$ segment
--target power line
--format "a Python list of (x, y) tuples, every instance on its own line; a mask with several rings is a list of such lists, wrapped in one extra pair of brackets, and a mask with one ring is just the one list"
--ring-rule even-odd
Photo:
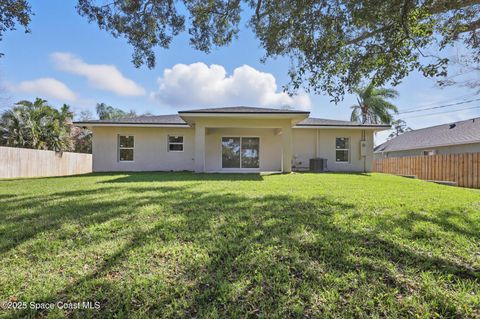
[(475, 109), (479, 109), (480, 107), (480, 106), (475, 106), (473, 107), (463, 108), (441, 112), (432, 113), (428, 114), (419, 115), (410, 117), (402, 118), (404, 119), (408, 119), (426, 117), (432, 116), (449, 113), (466, 110)]
[(478, 99), (473, 99), (465, 101), (454, 103), (442, 105), (426, 108), (413, 110), (400, 112), (397, 114), (402, 114), (419, 112), (429, 110), (442, 108), (452, 106), (470, 103), (476, 101), (480, 101), (480, 98), (476, 98)]
[(416, 110), (419, 106), (420, 108), (434, 106), (438, 104), (447, 103), (453, 102), (457, 100), (464, 100), (468, 98), (472, 98), (478, 95), (477, 93), (469, 93), (471, 94), (467, 94), (453, 98), (448, 99), (424, 104), (418, 105), (414, 107), (404, 108), (403, 111)]

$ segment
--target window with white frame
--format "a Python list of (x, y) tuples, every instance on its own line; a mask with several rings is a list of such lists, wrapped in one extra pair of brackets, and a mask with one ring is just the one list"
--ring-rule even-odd
[(336, 140), (336, 152), (335, 154), (336, 162), (343, 163), (348, 163), (350, 160), (350, 139), (347, 137), (337, 137)]
[(183, 136), (177, 136), (169, 135), (168, 138), (168, 151), (171, 152), (183, 152), (184, 148), (184, 141)]
[(134, 159), (134, 136), (119, 135), (118, 138), (118, 157), (119, 161), (124, 162), (133, 161)]

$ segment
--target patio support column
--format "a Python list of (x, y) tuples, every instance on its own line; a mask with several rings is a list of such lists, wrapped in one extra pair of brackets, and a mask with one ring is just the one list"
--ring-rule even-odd
[(292, 164), (292, 128), (289, 126), (287, 126), (282, 128), (282, 172), (287, 173), (291, 172)]
[(195, 172), (198, 173), (205, 172), (205, 127), (202, 125), (196, 124), (195, 127), (195, 159), (194, 164)]

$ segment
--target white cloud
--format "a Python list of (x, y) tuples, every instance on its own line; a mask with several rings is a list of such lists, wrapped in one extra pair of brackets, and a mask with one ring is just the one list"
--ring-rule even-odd
[(76, 94), (64, 84), (64, 83), (53, 78), (38, 78), (38, 79), (23, 81), (16, 85), (15, 84), (5, 83), (5, 87), (8, 91), (25, 93), (36, 94), (42, 97), (46, 97), (53, 98), (57, 99), (61, 101), (73, 101), (77, 100)]
[(51, 55), (51, 57), (56, 66), (59, 70), (86, 77), (90, 85), (95, 88), (113, 92), (122, 96), (140, 96), (145, 94), (145, 89), (132, 80), (125, 77), (114, 65), (100, 64), (89, 64), (85, 62), (80, 58), (68, 53), (56, 52)]
[(224, 66), (213, 64), (209, 66), (204, 63), (199, 62), (188, 65), (184, 64), (177, 64), (163, 72), (163, 77), (158, 79), (159, 89), (151, 95), (154, 99), (164, 104), (179, 107), (214, 106), (243, 105), (280, 107), (287, 106), (303, 109), (310, 109), (311, 102), (307, 93), (291, 97), (286, 93), (277, 91), (277, 86), (275, 78), (272, 74), (259, 71), (247, 65), (236, 68), (231, 75), (227, 75)]

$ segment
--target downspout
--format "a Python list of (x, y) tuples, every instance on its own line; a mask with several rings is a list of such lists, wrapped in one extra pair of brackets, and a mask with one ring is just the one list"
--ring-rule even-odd
[[(367, 170), (367, 149), (365, 149), (365, 156), (363, 158), (363, 172), (366, 172)], [(365, 142), (365, 146), (367, 145), (367, 141), (366, 134), (365, 130), (363, 130), (363, 139)]]
[[(364, 168), (363, 169), (364, 173), (366, 173), (366, 161), (367, 153), (365, 148), (365, 153), (363, 157), (363, 164)], [(366, 143), (366, 134), (365, 130), (362, 130), (362, 141)]]

